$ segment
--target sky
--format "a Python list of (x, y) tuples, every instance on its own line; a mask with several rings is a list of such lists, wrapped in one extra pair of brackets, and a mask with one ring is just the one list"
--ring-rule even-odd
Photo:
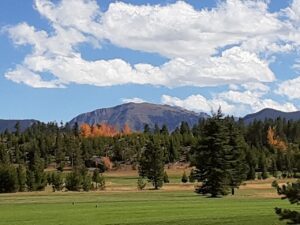
[(258, 111), (264, 108), (272, 108), (288, 112), (300, 110), (300, 0), (192, 0), (186, 1), (164, 0), (130, 0), (122, 1), (94, 0), (1, 0), (0, 8), (0, 119), (36, 119), (46, 122), (51, 121), (66, 122), (81, 113), (129, 102), (147, 102), (177, 106), (197, 112), (210, 112), (221, 107), (224, 113), (236, 116), (241, 116)]

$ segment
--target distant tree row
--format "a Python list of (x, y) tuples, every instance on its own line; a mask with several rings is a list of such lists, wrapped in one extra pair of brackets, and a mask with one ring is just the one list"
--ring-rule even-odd
[[(234, 194), (234, 190), (244, 179), (264, 179), (270, 176), (281, 177), (300, 177), (300, 121), (287, 121), (280, 118), (275, 120), (255, 121), (249, 124), (244, 124), (242, 120), (236, 121), (232, 118), (222, 116), (220, 112), (208, 119), (199, 119), (199, 123), (190, 128), (187, 122), (183, 122), (174, 130), (170, 131), (166, 125), (150, 127), (145, 123), (144, 132), (134, 132), (126, 125), (118, 134), (114, 133), (113, 126), (105, 125), (84, 125), (80, 127), (77, 123), (73, 128), (67, 125), (52, 123), (37, 123), (23, 132), (21, 132), (17, 123), (14, 132), (5, 132), (0, 135), (0, 150), (1, 180), (16, 181), (9, 189), (0, 189), (1, 192), (10, 192), (26, 190), (32, 191), (43, 190), (48, 181), (44, 168), (53, 168), (60, 172), (69, 170), (81, 175), (79, 189), (83, 189), (84, 173), (77, 171), (84, 171), (90, 168), (97, 168), (102, 174), (107, 168), (107, 164), (100, 159), (107, 158), (115, 168), (122, 164), (128, 164), (138, 169), (141, 179), (149, 179), (155, 188), (160, 188), (165, 177), (164, 168), (166, 164), (178, 162), (187, 163), (195, 167), (194, 179), (203, 181), (203, 185), (197, 189), (198, 193), (209, 193), (211, 183), (209, 177), (223, 177), (214, 186), (214, 195), (225, 194), (230, 191)], [(224, 184), (221, 189), (216, 187), (220, 184)], [(65, 185), (67, 177), (62, 177)]]

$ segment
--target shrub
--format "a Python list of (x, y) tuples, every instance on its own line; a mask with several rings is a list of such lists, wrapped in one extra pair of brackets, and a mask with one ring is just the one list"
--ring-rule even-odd
[(263, 173), (259, 172), (257, 174), (257, 179), (261, 180), (262, 178), (262, 174)]
[(54, 192), (57, 191), (61, 191), (63, 188), (63, 177), (61, 173), (52, 173), (51, 178), (52, 176), (51, 181), (52, 187)]
[(261, 177), (262, 175), (262, 179), (266, 179), (270, 176), (269, 175), (267, 171), (263, 171)]
[(169, 180), (167, 172), (165, 170), (163, 179), (164, 183), (169, 183)]
[(188, 182), (188, 178), (185, 171), (184, 172), (181, 179), (182, 183), (187, 183)]
[(189, 178), (189, 182), (192, 183), (196, 182), (195, 181), (195, 171), (192, 169), (190, 172), (190, 174), (188, 178)]
[(82, 178), (80, 174), (77, 172), (72, 172), (68, 174), (67, 174), (65, 182), (65, 186), (67, 190), (72, 191), (80, 191), (81, 186), (82, 182)]
[(139, 177), (137, 183), (137, 187), (139, 190), (143, 190), (146, 186), (146, 184), (145, 180), (141, 177)]
[(0, 193), (9, 193), (16, 192), (18, 189), (18, 182), (16, 169), (13, 166), (9, 165), (1, 165), (0, 168)]
[(99, 184), (99, 188), (102, 190), (106, 189), (105, 188), (105, 176), (104, 178), (103, 174), (100, 174)]
[(87, 175), (83, 177), (82, 186), (83, 190), (88, 192), (88, 190), (89, 192), (92, 186), (92, 180), (91, 176)]

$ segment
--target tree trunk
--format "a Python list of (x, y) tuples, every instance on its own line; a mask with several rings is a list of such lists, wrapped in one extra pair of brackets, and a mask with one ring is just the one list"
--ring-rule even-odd
[(235, 189), (233, 187), (231, 190), (231, 194), (234, 195), (235, 193)]

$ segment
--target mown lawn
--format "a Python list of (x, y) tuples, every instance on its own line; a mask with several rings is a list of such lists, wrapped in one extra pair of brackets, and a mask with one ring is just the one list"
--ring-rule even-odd
[(236, 196), (214, 199), (199, 196), (190, 191), (148, 191), (112, 192), (105, 192), (73, 193), (69, 192), (53, 193), (28, 193), (8, 194), (0, 195), (0, 225), (82, 225), (111, 224), (154, 225), (158, 224), (187, 225), (210, 225), (217, 224), (221, 225), (225, 224), (236, 225), (265, 225), (286, 224), (282, 222), (279, 222), (277, 217), (274, 213), (274, 207), (278, 206), (285, 207), (289, 207), (289, 202), (278, 199), (267, 197), (257, 197), (256, 193), (261, 190), (239, 190)]

